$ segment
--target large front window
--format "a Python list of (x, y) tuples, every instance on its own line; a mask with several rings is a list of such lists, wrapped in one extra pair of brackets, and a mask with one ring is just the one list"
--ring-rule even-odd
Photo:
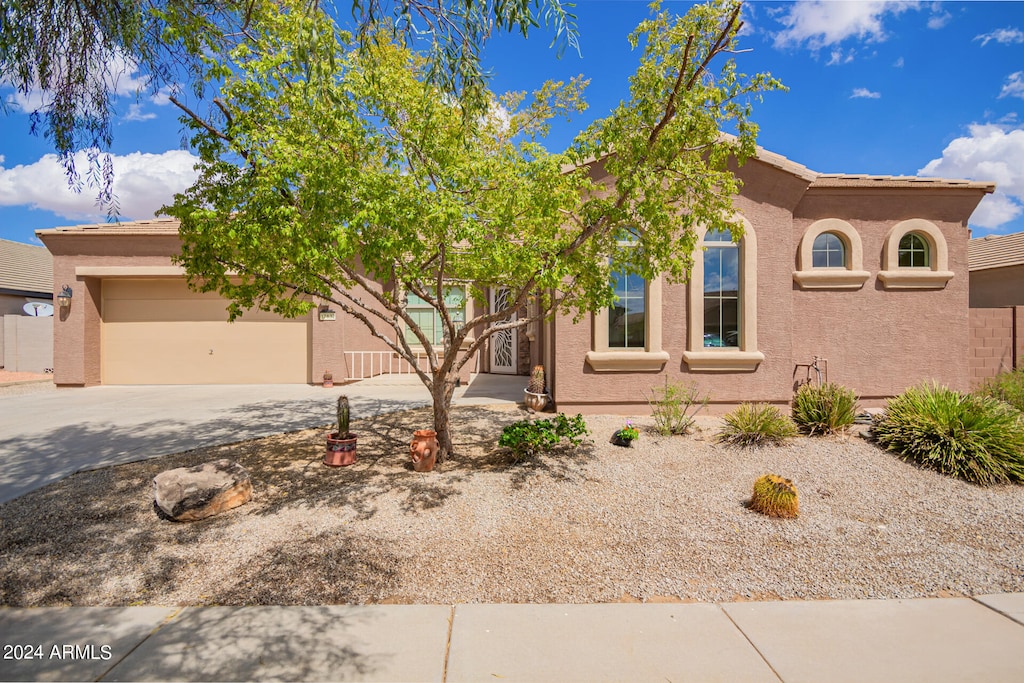
[(739, 320), (740, 316), (739, 283), (739, 246), (733, 243), (730, 231), (709, 232), (704, 239), (706, 249), (704, 253), (704, 321), (703, 344), (704, 348), (739, 347)]
[(646, 345), (646, 284), (644, 278), (638, 275), (627, 274), (624, 270), (612, 270), (611, 281), (617, 300), (608, 311), (608, 348), (644, 349)]
[[(443, 338), (443, 327), (439, 311), (417, 295), (409, 294), (407, 298), (407, 312), (415, 323), (423, 332), (426, 338), (434, 345), (442, 344)], [(465, 321), (466, 302), (464, 289), (460, 287), (451, 287), (446, 290), (444, 298), (444, 304), (451, 319), (458, 325)], [(420, 341), (407, 325), (405, 333), (406, 341), (412, 345), (419, 345)]]

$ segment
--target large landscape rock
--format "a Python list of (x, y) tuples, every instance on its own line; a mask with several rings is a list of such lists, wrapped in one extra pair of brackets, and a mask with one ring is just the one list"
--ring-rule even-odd
[(226, 458), (193, 467), (172, 469), (161, 473), (154, 478), (155, 504), (166, 516), (175, 521), (194, 521), (220, 513), (246, 503), (252, 496), (252, 485), (248, 472), (237, 463)]

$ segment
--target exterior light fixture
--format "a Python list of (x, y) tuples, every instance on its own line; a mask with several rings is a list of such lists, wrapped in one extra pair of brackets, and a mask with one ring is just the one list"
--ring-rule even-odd
[(71, 288), (65, 284), (62, 287), (61, 293), (57, 295), (57, 302), (60, 308), (64, 309), (70, 307), (73, 294)]

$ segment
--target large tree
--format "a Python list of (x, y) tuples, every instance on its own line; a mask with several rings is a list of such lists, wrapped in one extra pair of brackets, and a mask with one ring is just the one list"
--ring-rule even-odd
[[(3, 0), (0, 4), (0, 86), (12, 86), (32, 105), (30, 130), (49, 138), (65, 167), (71, 186), (79, 190), (85, 185), (98, 192), (98, 203), (116, 215), (116, 198), (111, 195), (113, 175), (108, 152), (112, 143), (119, 81), (139, 82), (138, 94), (158, 92), (161, 88), (201, 98), (208, 92), (206, 74), (210, 59), (223, 61), (230, 50), (252, 38), (251, 23), (258, 3), (253, 0)], [(519, 31), (524, 35), (542, 23), (555, 31), (554, 44), (576, 46), (575, 19), (561, 0), (352, 0), (351, 5), (342, 0), (338, 9), (331, 0), (309, 0), (290, 4), (292, 10), (317, 12), (321, 5), (333, 15), (336, 23), (352, 22), (363, 39), (377, 35), (380, 24), (391, 26), (390, 38), (399, 38), (411, 46), (428, 46), (430, 80), (472, 106), (479, 103), (485, 90), (485, 75), (480, 66), (481, 50), (494, 31)], [(74, 162), (76, 151), (86, 150), (91, 162), (84, 182)], [(0, 112), (7, 104), (0, 98)]]
[[(444, 457), (451, 449), (449, 410), (457, 373), (493, 335), (560, 312), (579, 316), (614, 303), (608, 262), (649, 278), (665, 272), (675, 282), (687, 277), (698, 225), (741, 232), (730, 202), (740, 186), (727, 164), (754, 153), (756, 127), (749, 119), (751, 101), (780, 84), (766, 74), (742, 75), (731, 58), (740, 26), (739, 5), (725, 0), (693, 7), (684, 18), (656, 12), (629, 36), (641, 53), (628, 100), (580, 133), (568, 149), (551, 153), (541, 144), (552, 119), (583, 110), (583, 79), (547, 84), (528, 97), (520, 92), (493, 98), (485, 115), (466, 116), (460, 104), (428, 79), (429, 63), (403, 45), (382, 39), (359, 44), (321, 15), (295, 11), (285, 3), (255, 2), (252, 43), (239, 48), (216, 72), (223, 81), (212, 118), (185, 110), (201, 159), (199, 181), (164, 211), (181, 220), (182, 262), (195, 286), (230, 297), (233, 317), (254, 306), (292, 316), (306, 313), (318, 301), (328, 301), (363, 323), (381, 342), (416, 366), (415, 345), (426, 349), (429, 366), (417, 372), (433, 397), (434, 422)], [(509, 289), (508, 306), (459, 320), (445, 303), (454, 286), (482, 301), (489, 286)], [(440, 344), (429, 335), (407, 307), (411, 295), (435, 309), (444, 335)], [(589, 167), (603, 162), (615, 184), (595, 185)], [(529, 315), (508, 320), (534, 296)]]

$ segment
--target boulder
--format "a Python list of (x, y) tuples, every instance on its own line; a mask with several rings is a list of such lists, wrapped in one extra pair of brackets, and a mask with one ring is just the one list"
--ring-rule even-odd
[(251, 479), (247, 471), (237, 463), (226, 458), (193, 467), (172, 469), (158, 474), (154, 479), (155, 504), (159, 511), (174, 521), (193, 521), (205, 518), (239, 506), (250, 500), (252, 493)]

